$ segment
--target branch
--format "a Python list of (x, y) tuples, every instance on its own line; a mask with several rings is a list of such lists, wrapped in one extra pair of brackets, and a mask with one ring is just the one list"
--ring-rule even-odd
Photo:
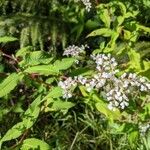
[(16, 147), (22, 143), (28, 134), (29, 130), (28, 128), (23, 134), (21, 138), (18, 143), (17, 143), (11, 147), (10, 146), (10, 150), (14, 150)]

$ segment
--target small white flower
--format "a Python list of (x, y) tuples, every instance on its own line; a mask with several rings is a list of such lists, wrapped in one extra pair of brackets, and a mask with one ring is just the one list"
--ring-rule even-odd
[[(84, 46), (83, 44), (81, 47), (73, 45), (71, 45), (67, 47), (64, 51), (63, 55), (66, 56), (74, 56), (72, 57), (78, 56), (85, 51), (85, 48), (87, 48), (87, 45)], [(77, 61), (77, 63), (78, 63), (78, 62)]]
[(141, 91), (147, 91), (147, 88), (143, 85), (141, 85), (140, 88)]
[(110, 102), (108, 105), (108, 109), (113, 110), (114, 108), (112, 103)]
[(150, 90), (150, 83), (146, 83), (145, 85), (146, 85), (149, 90)]
[(77, 79), (79, 83), (82, 83), (80, 84), (85, 85), (87, 81), (87, 79), (80, 75), (79, 77), (78, 75), (78, 79)]
[(121, 75), (121, 79), (122, 79), (126, 78), (127, 74), (128, 73), (125, 73)]

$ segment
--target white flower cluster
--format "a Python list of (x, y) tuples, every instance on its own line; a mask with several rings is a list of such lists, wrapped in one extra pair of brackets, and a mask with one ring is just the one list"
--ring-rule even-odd
[(90, 1), (91, 0), (76, 0), (76, 2), (82, 1), (81, 2), (85, 5), (85, 9), (89, 12), (91, 10), (92, 4)]
[[(85, 86), (88, 92), (89, 92), (94, 89), (99, 90), (104, 93), (104, 98), (106, 98), (109, 103), (108, 108), (112, 110), (115, 110), (115, 108), (119, 108), (123, 109), (129, 105), (129, 100), (133, 93), (138, 90), (142, 92), (148, 92), (150, 89), (150, 83), (145, 79), (147, 78), (137, 76), (135, 73), (128, 73), (130, 74), (125, 73), (119, 77), (118, 78), (116, 74), (119, 70), (117, 68), (117, 63), (115, 59), (109, 54), (108, 55), (104, 54), (100, 54), (96, 55), (92, 55), (91, 58), (95, 61), (96, 65), (96, 70), (95, 75), (92, 76), (87, 78), (80, 75), (75, 77), (73, 78), (75, 79), (70, 79), (74, 82), (71, 86), (71, 84), (69, 84), (69, 89), (73, 84), (80, 84), (81, 84)], [(67, 86), (67, 88), (63, 87), (64, 90), (65, 88), (65, 93), (66, 93), (68, 89), (68, 85), (64, 84)], [(67, 98), (68, 97), (73, 96), (69, 92), (69, 96), (67, 93)], [(63, 96), (66, 97), (66, 94)]]
[(141, 135), (145, 135), (146, 133), (150, 128), (150, 123), (146, 123), (148, 124), (142, 125), (143, 124), (139, 125), (139, 128)]
[(63, 90), (63, 98), (71, 98), (72, 96), (72, 87), (76, 85), (76, 84), (75, 80), (74, 80), (70, 77), (68, 78), (64, 81), (59, 81), (58, 86), (60, 86)]
[(104, 86), (106, 82), (106, 79), (102, 77), (104, 76), (102, 75), (100, 73), (96, 75), (93, 75), (95, 76), (91, 79), (88, 79), (80, 75), (81, 76), (75, 77), (76, 82), (77, 82), (85, 86), (88, 92), (89, 92), (93, 89), (95, 88), (98, 89)]
[(107, 72), (105, 73), (111, 72), (112, 75), (118, 72), (118, 70), (116, 70), (116, 66), (118, 65), (114, 57), (110, 57), (112, 56), (109, 54), (108, 55), (104, 54), (98, 54), (96, 55), (91, 55), (92, 58), (95, 62), (97, 66), (96, 65), (96, 69), (100, 72)]
[(72, 56), (75, 57), (80, 55), (78, 54), (84, 53), (85, 48), (89, 48), (88, 47), (87, 45), (81, 45), (81, 47), (75, 46), (76, 45), (72, 45), (68, 47), (67, 47), (64, 51), (63, 55), (66, 56)]

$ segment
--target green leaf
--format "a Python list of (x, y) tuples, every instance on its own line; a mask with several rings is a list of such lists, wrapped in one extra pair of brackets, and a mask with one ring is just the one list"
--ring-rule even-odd
[(35, 51), (33, 52), (27, 53), (23, 59), (19, 64), (22, 66), (33, 66), (41, 64), (47, 64), (51, 62), (53, 58), (51, 58), (48, 54), (43, 51)]
[(71, 102), (70, 102), (59, 100), (56, 101), (55, 100), (51, 108), (51, 109), (56, 111), (59, 110), (67, 110), (74, 106), (75, 104)]
[(46, 79), (45, 83), (50, 84), (54, 82), (55, 80), (55, 78), (53, 77)]
[(53, 87), (46, 97), (43, 99), (52, 98), (58, 98), (62, 96), (63, 95), (62, 92), (62, 88), (60, 87)]
[(142, 25), (136, 24), (137, 28), (148, 33), (150, 33), (150, 28), (148, 27), (146, 27)]
[(2, 83), (0, 85), (0, 97), (2, 97), (10, 93), (17, 85), (19, 81), (20, 77), (20, 75), (15, 73), (13, 73), (8, 76), (8, 77), (4, 79)]
[(5, 37), (0, 37), (0, 43), (4, 43), (11, 42), (18, 40), (18, 39), (14, 37), (4, 36)]
[(112, 122), (114, 121), (112, 120), (120, 120), (121, 114), (119, 110), (117, 109), (114, 111), (109, 110), (108, 108), (108, 104), (106, 103), (100, 98), (95, 94), (93, 94), (93, 98), (96, 102), (95, 107), (96, 105), (97, 110), (103, 114)]
[(42, 102), (41, 97), (42, 96), (38, 96), (31, 104), (24, 114), (22, 122), (20, 122), (15, 125), (10, 129), (7, 132), (4, 136), (0, 141), (0, 146), (3, 142), (18, 138), (21, 135), (25, 132), (25, 130), (29, 129), (35, 122), (38, 116), (39, 116), (40, 110), (39, 104)]
[(99, 8), (101, 9), (99, 13), (99, 16), (102, 21), (105, 25), (105, 27), (110, 28), (111, 19), (109, 14), (110, 14), (108, 9)]
[(59, 70), (65, 70), (71, 67), (75, 61), (77, 59), (71, 58), (65, 58), (60, 61), (60, 60), (55, 61), (54, 65), (53, 63), (54, 67), (55, 67)]
[(25, 140), (24, 141), (22, 145), (21, 150), (51, 150), (52, 148), (45, 142), (41, 140), (34, 138), (29, 138)]
[(16, 57), (23, 56), (27, 55), (25, 54), (31, 51), (32, 46), (26, 46), (28, 47), (24, 47), (18, 50), (17, 49)]
[(115, 2), (117, 6), (118, 5), (119, 5), (121, 12), (123, 16), (126, 14), (126, 6), (121, 2), (117, 2), (119, 1)]
[(131, 48), (129, 52), (128, 50), (128, 55), (130, 60), (128, 64), (130, 69), (135, 69), (137, 72), (141, 70), (141, 58), (139, 53), (132, 49)]
[(76, 76), (81, 75), (85, 76), (83, 75), (92, 75), (94, 71), (89, 68), (77, 68), (79, 69), (75, 68), (77, 69), (73, 69), (70, 74), (72, 75), (70, 76)]
[(132, 149), (135, 149), (136, 147), (136, 145), (138, 137), (138, 131), (132, 131), (132, 132), (128, 134), (128, 139)]
[(22, 136), (22, 134), (25, 130), (25, 127), (23, 122), (20, 122), (15, 125), (10, 129), (9, 129), (2, 139), (0, 141), (1, 144), (6, 141), (7, 141), (18, 138), (21, 134)]
[(39, 104), (42, 102), (41, 97), (42, 96), (38, 96), (30, 105), (24, 114), (23, 119), (24, 127), (25, 125), (26, 129), (31, 128), (29, 127), (33, 127), (32, 126), (35, 122), (38, 117), (40, 112), (40, 108)]
[(122, 25), (122, 23), (123, 23), (125, 18), (122, 16), (118, 16), (115, 21), (114, 23), (115, 27)]
[(114, 32), (113, 30), (106, 28), (100, 28), (102, 29), (98, 29), (91, 32), (87, 37), (98, 36), (111, 37)]
[(81, 92), (84, 97), (88, 97), (89, 95), (87, 92), (85, 87), (83, 86), (79, 86), (79, 88)]
[(98, 103), (96, 103), (96, 107), (98, 111), (105, 115), (108, 119), (112, 121), (115, 120), (119, 120), (120, 119), (120, 115), (121, 115), (119, 111), (119, 110), (116, 109), (115, 111), (112, 111), (108, 109), (107, 104), (100, 102)]
[(130, 31), (123, 29), (123, 33), (125, 33), (123, 35), (125, 40), (130, 40), (132, 36), (132, 33)]
[(100, 25), (100, 23), (98, 21), (94, 20), (95, 21), (91, 20), (88, 20), (86, 23), (86, 27), (89, 29), (93, 29), (99, 27)]
[(54, 67), (56, 66), (50, 65), (40, 65), (36, 66), (30, 67), (25, 70), (24, 71), (24, 72), (31, 73), (37, 73), (41, 75), (57, 75), (59, 72), (58, 68)]

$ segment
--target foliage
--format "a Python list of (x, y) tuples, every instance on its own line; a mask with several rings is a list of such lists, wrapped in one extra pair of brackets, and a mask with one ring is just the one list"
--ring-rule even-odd
[[(18, 149), (25, 150), (36, 149), (47, 150), (52, 149), (56, 150), (77, 149), (129, 150), (150, 150), (150, 119), (150, 68), (149, 33), (150, 35), (148, 8), (149, 1), (144, 0), (140, 1), (135, 1), (135, 6), (131, 5), (133, 2), (129, 0), (125, 2), (120, 0), (105, 1), (99, 2), (100, 1), (51, 0), (47, 1), (43, 0), (36, 1), (18, 0), (0, 0), (0, 44), (0, 100), (0, 145), (1, 149)], [(147, 10), (144, 14), (142, 9)]]

